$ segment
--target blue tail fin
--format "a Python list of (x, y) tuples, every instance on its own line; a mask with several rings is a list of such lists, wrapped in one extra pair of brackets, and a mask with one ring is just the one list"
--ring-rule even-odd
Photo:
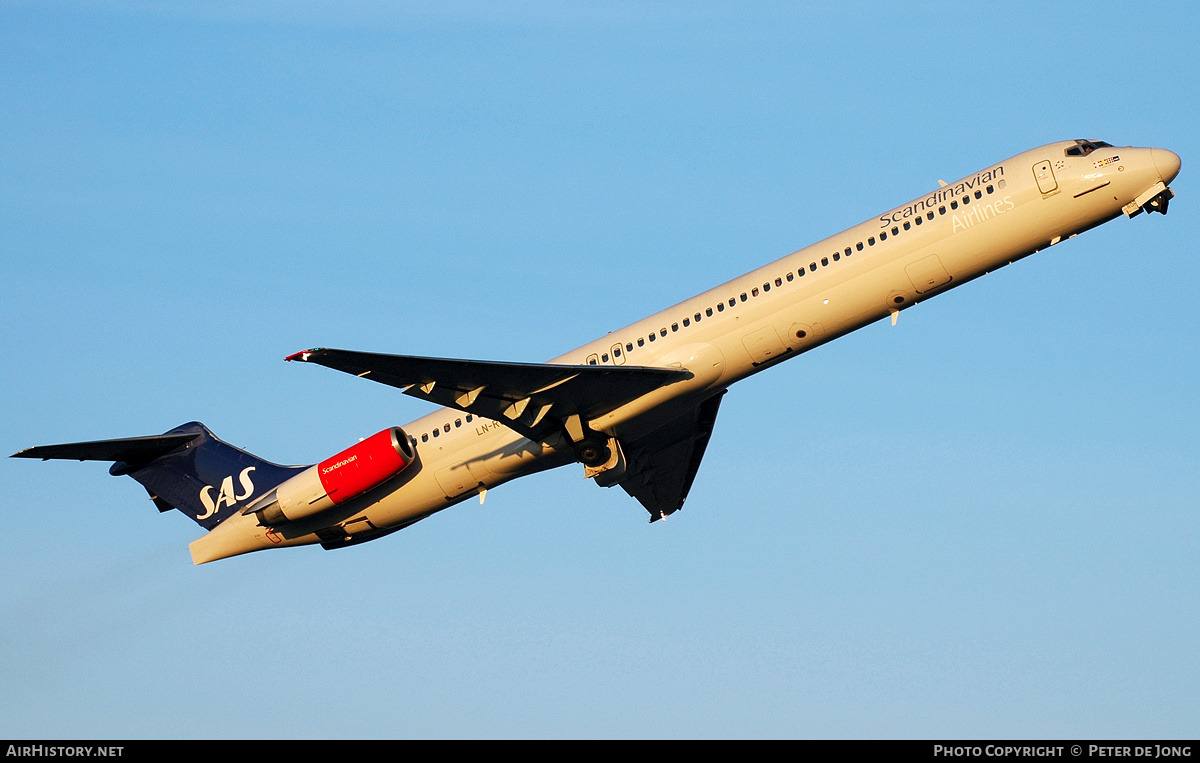
[(116, 474), (126, 473), (145, 487), (160, 510), (178, 509), (206, 529), (211, 529), (248, 504), (307, 467), (302, 466), (286, 467), (267, 462), (216, 437), (200, 422), (191, 422), (169, 431), (166, 435), (196, 435), (184, 447), (173, 450), (143, 465), (115, 463), (109, 472)]
[(303, 466), (280, 466), (263, 460), (217, 438), (200, 422), (190, 422), (157, 436), (36, 447), (21, 451), (13, 456), (29, 458), (114, 461), (109, 473), (116, 475), (128, 475), (143, 485), (160, 511), (178, 509), (209, 531), (242, 508), (307, 467)]

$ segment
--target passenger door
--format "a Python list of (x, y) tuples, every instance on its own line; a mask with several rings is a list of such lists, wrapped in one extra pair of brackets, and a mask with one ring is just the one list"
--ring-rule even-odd
[(1042, 161), (1033, 166), (1033, 172), (1039, 188), (1043, 195), (1048, 195), (1055, 192), (1058, 187), (1050, 161)]

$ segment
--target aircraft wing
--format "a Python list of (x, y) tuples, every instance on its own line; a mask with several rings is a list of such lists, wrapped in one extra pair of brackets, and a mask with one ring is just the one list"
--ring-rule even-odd
[(665, 517), (682, 507), (699, 467), (714, 426), (723, 391), (646, 436), (623, 444), (628, 476), (618, 483), (631, 496), (638, 500), (651, 514), (651, 522)]
[(531, 440), (538, 441), (558, 430), (574, 414), (585, 420), (599, 416), (664, 385), (689, 378), (691, 373), (685, 369), (629, 366), (536, 364), (433, 358), (317, 348), (292, 355), (285, 359), (314, 363), (402, 389), (408, 395), (501, 422)]

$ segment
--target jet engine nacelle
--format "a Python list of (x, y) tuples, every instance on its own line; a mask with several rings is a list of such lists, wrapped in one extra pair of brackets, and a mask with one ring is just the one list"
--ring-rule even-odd
[(400, 427), (391, 427), (370, 437), (287, 480), (266, 496), (245, 509), (244, 513), (256, 513), (260, 526), (271, 527), (315, 515), (364, 493), (403, 471), (415, 460), (415, 451), (407, 434)]

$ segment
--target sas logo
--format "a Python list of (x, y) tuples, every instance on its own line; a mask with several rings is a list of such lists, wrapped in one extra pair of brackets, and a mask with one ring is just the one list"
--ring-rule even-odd
[(217, 489), (210, 485), (206, 485), (199, 493), (199, 498), (206, 511), (196, 518), (202, 520), (211, 517), (223, 506), (232, 507), (238, 502), (246, 499), (253, 495), (255, 489), (250, 477), (250, 472), (254, 471), (256, 467), (247, 467), (238, 476), (239, 483), (243, 493), (235, 494), (234, 484), (232, 475), (225, 477), (214, 500), (213, 493)]

